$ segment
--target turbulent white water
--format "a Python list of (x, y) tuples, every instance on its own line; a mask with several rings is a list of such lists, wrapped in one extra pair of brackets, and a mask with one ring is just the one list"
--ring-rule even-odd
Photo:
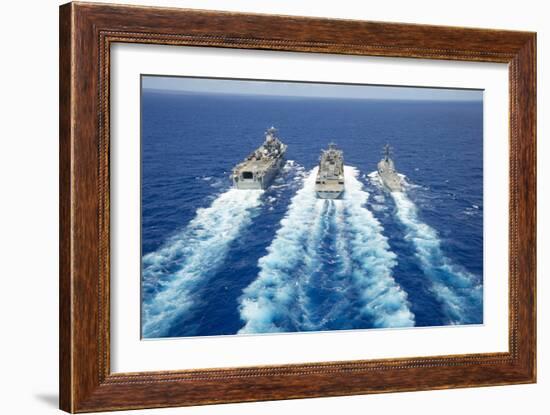
[(481, 323), (482, 295), (482, 287), (476, 276), (460, 268), (451, 262), (442, 252), (440, 240), (435, 230), (419, 220), (415, 204), (402, 192), (391, 192), (397, 208), (396, 214), (398, 219), (406, 228), (405, 238), (413, 244), (417, 258), (424, 273), (431, 281), (433, 293), (442, 304), (450, 324)]
[(222, 264), (231, 243), (250, 222), (254, 212), (261, 203), (262, 190), (244, 190), (230, 189), (219, 196), (210, 207), (197, 210), (196, 215), (183, 231), (173, 237), (158, 250), (142, 257), (142, 282), (144, 291), (151, 290), (152, 294), (143, 302), (142, 317), (142, 333), (144, 337), (160, 337), (165, 336), (173, 322), (192, 307), (194, 291), (207, 282), (209, 276)]
[[(396, 283), (391, 274), (395, 261), (395, 255), (390, 250), (387, 240), (382, 234), (382, 226), (364, 206), (368, 196), (357, 179), (357, 169), (345, 166), (346, 190), (343, 200), (330, 201), (317, 199), (314, 190), (317, 169), (313, 170), (305, 180), (303, 186), (292, 199), (290, 206), (272, 243), (268, 249), (268, 254), (259, 260), (260, 274), (245, 290), (241, 298), (240, 315), (245, 324), (239, 333), (261, 333), (294, 330), (323, 329), (323, 319), (316, 323), (309, 318), (309, 299), (307, 295), (311, 276), (322, 264), (319, 252), (320, 242), (326, 236), (331, 222), (336, 226), (335, 248), (339, 259), (338, 275), (349, 275), (355, 290), (360, 293), (360, 315), (370, 320), (374, 327), (402, 327), (414, 325), (414, 317), (409, 308), (406, 294)], [(336, 277), (329, 275), (325, 278)]]
[(414, 326), (414, 315), (410, 310), (407, 295), (395, 281), (392, 275), (392, 269), (396, 264), (396, 256), (390, 249), (387, 239), (383, 234), (383, 228), (369, 210), (364, 207), (369, 195), (363, 188), (361, 182), (357, 179), (358, 171), (354, 168), (345, 166), (346, 188), (344, 200), (346, 211), (345, 222), (350, 235), (348, 251), (354, 265), (352, 273), (355, 283), (360, 288), (362, 303), (361, 313), (366, 314), (373, 322), (375, 327), (401, 327)]
[(312, 250), (310, 246), (318, 237), (322, 206), (322, 202), (315, 197), (314, 187), (317, 169), (313, 169), (305, 179), (303, 186), (292, 199), (287, 214), (281, 222), (281, 226), (268, 249), (268, 254), (259, 260), (260, 272), (258, 278), (244, 290), (240, 308), (241, 318), (247, 323), (238, 333), (262, 333), (283, 331), (284, 327), (275, 324), (276, 321), (284, 321), (286, 325), (296, 325), (290, 310), (296, 302), (300, 301), (298, 289), (300, 278), (307, 278), (307, 271), (297, 276), (296, 271), (301, 264), (305, 268), (313, 266)]

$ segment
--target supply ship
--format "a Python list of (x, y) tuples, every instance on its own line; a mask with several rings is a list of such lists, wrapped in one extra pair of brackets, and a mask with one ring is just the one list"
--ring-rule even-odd
[(388, 143), (384, 147), (382, 160), (378, 164), (378, 173), (383, 185), (391, 191), (399, 192), (403, 190), (403, 185), (402, 180), (395, 169), (394, 163), (391, 157), (391, 149)]
[(234, 186), (239, 189), (267, 189), (284, 164), (284, 157), (287, 149), (287, 145), (281, 142), (278, 137), (276, 128), (272, 127), (265, 132), (265, 140), (263, 144), (248, 156), (245, 160), (234, 167), (232, 177)]
[(343, 194), (345, 186), (344, 181), (344, 167), (343, 154), (342, 150), (337, 149), (335, 144), (331, 143), (328, 149), (322, 151), (320, 158), (319, 167), (316, 179), (315, 188), (317, 197), (323, 199), (338, 199)]

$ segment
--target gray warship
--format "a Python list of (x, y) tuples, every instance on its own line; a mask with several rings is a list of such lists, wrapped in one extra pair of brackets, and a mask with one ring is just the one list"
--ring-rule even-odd
[(378, 173), (383, 185), (391, 191), (399, 192), (403, 190), (403, 185), (402, 180), (395, 169), (394, 163), (391, 157), (391, 149), (388, 143), (384, 147), (382, 160), (378, 164)]
[(265, 140), (263, 144), (248, 156), (245, 160), (234, 167), (232, 175), (233, 185), (238, 189), (267, 189), (283, 165), (287, 146), (279, 140), (276, 128), (272, 127), (265, 132)]
[(335, 144), (331, 143), (327, 150), (323, 150), (320, 157), (318, 173), (316, 178), (315, 189), (317, 197), (323, 199), (338, 199), (343, 193), (345, 188), (344, 179), (344, 170), (343, 151), (336, 148)]

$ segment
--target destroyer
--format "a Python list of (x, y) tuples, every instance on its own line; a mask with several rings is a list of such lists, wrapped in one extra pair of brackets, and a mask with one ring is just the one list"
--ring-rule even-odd
[(390, 156), (391, 156), (391, 148), (387, 143), (384, 147), (382, 160), (378, 164), (378, 173), (380, 178), (382, 182), (390, 191), (394, 191), (399, 192), (403, 190), (403, 185), (401, 177), (398, 174), (395, 169), (394, 163)]
[(266, 189), (270, 184), (284, 163), (284, 158), (287, 146), (278, 139), (277, 134), (277, 129), (271, 127), (265, 133), (265, 140), (263, 144), (233, 169), (232, 178), (234, 186), (239, 189)]
[(344, 170), (343, 151), (336, 148), (335, 144), (331, 143), (328, 149), (322, 151), (320, 158), (319, 167), (316, 179), (315, 189), (317, 197), (323, 199), (336, 199), (340, 197), (344, 191)]

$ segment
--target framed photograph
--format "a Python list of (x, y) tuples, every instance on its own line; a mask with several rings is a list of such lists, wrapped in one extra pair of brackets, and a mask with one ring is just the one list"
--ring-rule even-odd
[(536, 382), (536, 73), (536, 34), (524, 32), (97, 4), (69, 3), (60, 7), (60, 407), (68, 413), (527, 383)]

